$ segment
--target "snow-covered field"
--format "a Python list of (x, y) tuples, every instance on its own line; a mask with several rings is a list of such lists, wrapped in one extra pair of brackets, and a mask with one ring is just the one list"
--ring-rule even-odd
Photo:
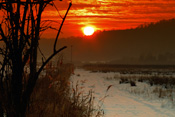
[[(97, 102), (102, 99), (107, 95), (107, 96), (104, 101), (102, 108), (103, 108), (105, 113), (105, 117), (175, 117), (175, 107), (172, 106), (175, 104), (171, 104), (174, 102), (169, 99), (170, 98), (165, 99), (161, 99), (156, 96), (156, 94), (151, 94), (150, 91), (152, 90), (148, 84), (144, 83), (138, 83), (136, 87), (132, 87), (128, 84), (119, 84), (119, 81), (115, 79), (115, 80), (112, 78), (119, 76), (120, 76), (120, 74), (111, 72), (107, 73), (95, 72), (86, 71), (82, 69), (77, 69), (74, 71), (74, 75), (71, 76), (71, 80), (73, 81), (74, 87), (76, 84), (78, 80), (80, 86), (84, 92), (84, 93), (88, 92), (88, 90), (92, 89), (96, 92), (94, 93), (95, 99), (95, 105), (100, 104)], [(106, 92), (107, 88), (111, 85), (112, 85), (108, 91)]]

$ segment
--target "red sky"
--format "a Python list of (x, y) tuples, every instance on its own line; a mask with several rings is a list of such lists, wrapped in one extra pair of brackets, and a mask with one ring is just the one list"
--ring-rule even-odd
[[(96, 30), (103, 30), (122, 29), (133, 28), (138, 26), (138, 25), (150, 22), (155, 22), (164, 19), (168, 19), (175, 18), (175, 0), (72, 0), (72, 4), (73, 4), (63, 27), (61, 37), (78, 36), (83, 36), (83, 34), (81, 28), (87, 25), (91, 25), (96, 27)], [(59, 22), (51, 25), (54, 26), (52, 27), (59, 28), (59, 23), (61, 22), (61, 18), (59, 17), (59, 13), (63, 17), (65, 13), (68, 6), (68, 2), (71, 0), (64, 0), (60, 1), (58, 0), (55, 3), (59, 11), (59, 12), (54, 8), (53, 7), (49, 7), (44, 11), (43, 15), (43, 19), (51, 19)], [(54, 38), (56, 35), (56, 31), (52, 31), (50, 30), (45, 33), (42, 37), (50, 38)]]

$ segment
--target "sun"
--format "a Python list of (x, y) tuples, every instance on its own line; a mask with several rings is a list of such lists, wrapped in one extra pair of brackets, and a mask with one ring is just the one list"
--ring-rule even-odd
[(89, 26), (88, 26), (83, 29), (83, 33), (87, 36), (91, 36), (94, 32), (95, 31), (93, 27)]

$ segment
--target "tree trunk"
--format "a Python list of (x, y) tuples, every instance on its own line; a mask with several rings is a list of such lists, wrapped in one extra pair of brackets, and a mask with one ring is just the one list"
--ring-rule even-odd
[(0, 104), (0, 117), (3, 117), (3, 109), (1, 103)]
[(19, 117), (21, 117), (21, 101), (22, 89), (23, 91), (22, 86), (23, 71), (22, 64), (22, 58), (21, 56), (23, 55), (19, 54), (17, 55), (19, 56), (14, 56), (17, 58), (13, 59), (16, 61), (13, 61), (12, 76), (12, 88), (11, 86), (12, 90), (12, 107), (13, 111), (12, 109), (13, 112), (12, 112), (14, 116)]

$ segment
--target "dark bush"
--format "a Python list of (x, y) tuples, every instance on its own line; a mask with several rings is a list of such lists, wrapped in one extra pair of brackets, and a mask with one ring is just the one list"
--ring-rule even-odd
[(136, 86), (136, 85), (135, 81), (130, 81), (130, 85), (132, 86)]

